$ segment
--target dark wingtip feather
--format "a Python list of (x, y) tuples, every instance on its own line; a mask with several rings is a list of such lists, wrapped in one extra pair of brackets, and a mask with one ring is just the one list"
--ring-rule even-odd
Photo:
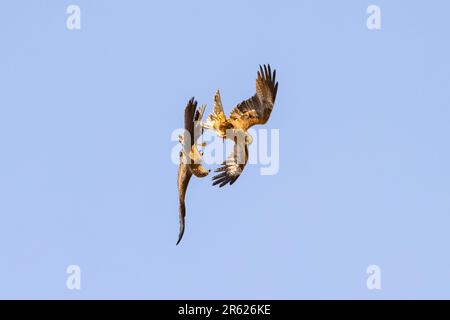
[(230, 181), (230, 178), (225, 174), (227, 173), (222, 173), (213, 177), (213, 184), (211, 185), (216, 186), (214, 185), (220, 184), (219, 187), (221, 187)]
[(224, 167), (221, 167), (214, 170), (214, 172), (222, 172), (226, 170), (226, 169), (225, 165)]
[(277, 96), (278, 86), (278, 82), (276, 82), (274, 90), (274, 101), (276, 97)]
[(178, 246), (182, 239), (184, 232), (184, 231), (183, 229), (183, 233), (180, 234), (178, 240), (176, 244)]
[(222, 177), (223, 177), (224, 174), (222, 173), (219, 174), (212, 177), (212, 180), (216, 180)]
[(222, 176), (214, 180), (213, 179), (214, 183), (218, 184), (223, 182), (224, 181), (229, 179), (228, 177), (224, 175), (225, 176)]
[(233, 185), (237, 179), (238, 179), (240, 175), (239, 175), (235, 177), (230, 181), (230, 185)]
[(223, 182), (218, 186), (221, 188), (227, 184), (228, 184), (229, 180), (227, 178), (227, 180)]

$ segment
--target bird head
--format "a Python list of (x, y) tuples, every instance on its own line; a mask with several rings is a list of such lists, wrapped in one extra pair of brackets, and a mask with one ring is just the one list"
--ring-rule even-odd
[(246, 145), (250, 145), (253, 141), (253, 139), (251, 135), (247, 133), (245, 135), (245, 141)]

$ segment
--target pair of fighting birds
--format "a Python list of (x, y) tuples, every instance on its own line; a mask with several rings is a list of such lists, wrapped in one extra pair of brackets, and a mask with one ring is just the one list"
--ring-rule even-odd
[(277, 93), (278, 85), (276, 81), (276, 70), (272, 71), (270, 66), (263, 65), (258, 72), (256, 82), (256, 93), (250, 98), (239, 103), (231, 112), (227, 119), (223, 109), (219, 89), (215, 94), (213, 112), (208, 117), (205, 123), (202, 120), (206, 105), (197, 108), (197, 102), (192, 98), (188, 103), (185, 109), (184, 122), (185, 130), (184, 134), (179, 136), (179, 140), (183, 147), (180, 153), (180, 163), (178, 171), (179, 211), (180, 228), (177, 246), (184, 235), (186, 210), (185, 205), (185, 196), (190, 179), (193, 175), (200, 178), (205, 177), (210, 173), (201, 164), (202, 154), (198, 149), (197, 140), (200, 132), (204, 129), (210, 129), (215, 131), (220, 138), (233, 140), (234, 144), (233, 152), (229, 155), (220, 168), (214, 171), (220, 173), (213, 177), (213, 184), (222, 187), (228, 184), (232, 185), (240, 176), (248, 160), (248, 145), (252, 142), (252, 138), (247, 131), (251, 126), (259, 124), (265, 124), (268, 120), (273, 109)]

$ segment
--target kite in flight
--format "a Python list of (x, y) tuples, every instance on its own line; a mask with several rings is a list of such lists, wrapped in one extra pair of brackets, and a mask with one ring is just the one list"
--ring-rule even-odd
[(185, 228), (185, 218), (186, 214), (185, 203), (185, 197), (187, 189), (191, 176), (193, 175), (200, 178), (207, 176), (209, 172), (201, 165), (202, 155), (199, 151), (197, 145), (197, 140), (201, 133), (202, 127), (201, 121), (205, 110), (205, 105), (203, 105), (197, 109), (197, 102), (192, 98), (188, 103), (185, 109), (184, 120), (184, 125), (185, 129), (184, 134), (179, 136), (179, 141), (183, 147), (180, 153), (180, 162), (178, 172), (179, 209), (179, 215), (180, 229), (177, 244), (179, 244), (183, 236)]
[(213, 177), (213, 186), (218, 185), (222, 187), (229, 183), (231, 185), (236, 181), (241, 174), (248, 160), (248, 146), (252, 141), (252, 137), (247, 131), (251, 126), (259, 124), (265, 124), (268, 120), (273, 109), (278, 89), (278, 82), (276, 82), (276, 70), (272, 71), (270, 66), (263, 65), (258, 72), (256, 82), (256, 94), (250, 98), (239, 103), (231, 112), (228, 119), (224, 113), (219, 90), (217, 90), (214, 100), (214, 108), (213, 113), (209, 115), (202, 127), (214, 130), (220, 137), (234, 141), (234, 148), (232, 152), (223, 163), (221, 167), (214, 171), (220, 173)]
[(234, 142), (233, 151), (222, 164), (221, 168), (214, 170), (220, 173), (213, 177), (213, 184), (222, 187), (228, 184), (232, 185), (240, 176), (248, 161), (248, 145), (252, 143), (252, 136), (246, 131), (251, 127), (258, 124), (264, 124), (268, 121), (274, 106), (278, 88), (278, 82), (276, 82), (276, 71), (272, 71), (270, 65), (263, 65), (258, 72), (256, 82), (256, 93), (250, 98), (239, 103), (231, 112), (230, 116), (227, 118), (224, 112), (219, 90), (215, 93), (213, 113), (209, 115), (206, 122), (202, 123), (205, 105), (203, 105), (197, 109), (197, 102), (192, 98), (188, 103), (185, 109), (184, 121), (185, 133), (179, 136), (179, 142), (183, 145), (180, 154), (180, 161), (178, 173), (179, 209), (179, 219), (180, 227), (177, 245), (181, 242), (185, 229), (185, 218), (186, 214), (185, 199), (188, 185), (192, 175), (201, 178), (207, 176), (210, 171), (205, 169), (201, 163), (203, 154), (198, 149), (198, 145), (204, 148), (205, 144), (197, 144), (198, 137), (203, 134), (203, 128), (214, 130), (223, 140), (228, 139)]

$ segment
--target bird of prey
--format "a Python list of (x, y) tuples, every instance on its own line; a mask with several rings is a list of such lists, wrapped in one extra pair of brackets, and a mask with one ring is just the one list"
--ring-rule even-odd
[(178, 172), (179, 209), (179, 219), (180, 227), (177, 245), (179, 244), (183, 236), (185, 228), (185, 218), (186, 214), (185, 201), (185, 197), (187, 189), (191, 176), (193, 175), (200, 178), (207, 176), (209, 172), (201, 165), (202, 155), (199, 151), (197, 145), (197, 140), (202, 131), (202, 119), (205, 108), (205, 104), (197, 109), (197, 102), (192, 97), (189, 101), (185, 109), (184, 120), (184, 124), (185, 130), (183, 134), (179, 136), (179, 141), (183, 146), (180, 152), (180, 162)]
[(247, 131), (251, 126), (259, 124), (265, 124), (268, 120), (273, 109), (278, 89), (278, 82), (276, 82), (276, 70), (272, 71), (270, 66), (263, 65), (258, 72), (256, 82), (256, 93), (250, 98), (239, 103), (231, 112), (228, 119), (224, 113), (219, 90), (217, 90), (214, 100), (214, 108), (213, 113), (208, 116), (207, 121), (203, 124), (204, 128), (211, 129), (215, 131), (220, 137), (234, 141), (234, 148), (232, 152), (223, 163), (221, 167), (215, 170), (215, 172), (221, 172), (213, 177), (213, 185), (218, 185), (222, 187), (229, 183), (231, 185), (236, 181), (242, 172), (248, 160), (248, 146), (252, 141), (252, 137)]

